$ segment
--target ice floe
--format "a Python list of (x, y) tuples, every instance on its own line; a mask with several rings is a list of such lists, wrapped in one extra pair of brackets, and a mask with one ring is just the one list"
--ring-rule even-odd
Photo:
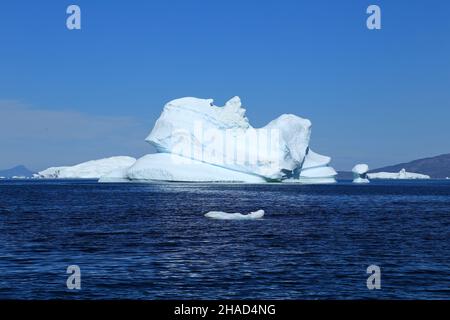
[(251, 220), (264, 218), (263, 217), (265, 213), (264, 210), (257, 210), (257, 211), (249, 213), (250, 214), (233, 213), (229, 213), (220, 211), (211, 211), (205, 214), (206, 217), (214, 219), (225, 220)]

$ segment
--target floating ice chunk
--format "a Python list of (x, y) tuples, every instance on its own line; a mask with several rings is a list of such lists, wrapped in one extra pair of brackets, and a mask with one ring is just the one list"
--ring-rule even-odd
[(354, 177), (353, 183), (367, 183), (371, 182), (367, 179), (367, 173), (369, 170), (369, 168), (367, 164), (358, 164), (354, 166), (352, 170)]
[(264, 215), (264, 210), (257, 210), (257, 211), (249, 213), (250, 214), (232, 213), (228, 213), (220, 211), (211, 211), (205, 214), (205, 216), (210, 218), (222, 220), (248, 220), (261, 219)]
[(404, 168), (397, 173), (386, 172), (370, 173), (369, 172), (368, 177), (371, 179), (430, 179), (430, 176), (422, 174), (416, 173), (407, 172)]

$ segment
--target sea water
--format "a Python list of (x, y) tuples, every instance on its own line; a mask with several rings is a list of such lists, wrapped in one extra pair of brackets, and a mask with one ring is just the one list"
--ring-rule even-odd
[[(258, 185), (234, 184), (183, 184), (171, 183), (149, 184), (99, 184), (93, 181), (0, 181), (0, 298), (35, 299), (216, 299), (364, 299), (450, 299), (450, 181), (373, 181), (367, 185), (354, 185), (349, 182), (327, 185), (264, 184)], [(210, 211), (238, 212), (247, 213), (261, 209), (265, 211), (263, 219), (247, 220), (214, 220), (203, 215)], [(380, 266), (381, 289), (369, 290), (367, 286), (367, 268), (371, 265)], [(69, 290), (66, 283), (69, 276), (66, 272), (70, 265), (79, 266), (81, 290)]]

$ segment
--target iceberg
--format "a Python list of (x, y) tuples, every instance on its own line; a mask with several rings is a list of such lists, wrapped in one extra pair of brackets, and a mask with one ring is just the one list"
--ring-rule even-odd
[(367, 173), (369, 170), (369, 168), (367, 164), (358, 164), (354, 166), (352, 170), (354, 177), (353, 183), (368, 183), (370, 182), (367, 177)]
[[(130, 167), (124, 175), (116, 174), (122, 179), (150, 181), (231, 182), (246, 182), (251, 183), (272, 182), (335, 183), (336, 171), (329, 166), (331, 159), (313, 152), (309, 147), (311, 131), (311, 121), (291, 114), (284, 114), (261, 128), (253, 128), (246, 117), (239, 97), (232, 98), (222, 107), (215, 106), (212, 99), (203, 99), (188, 97), (170, 101), (165, 106), (154, 127), (146, 139), (156, 149), (157, 153), (145, 155)], [(105, 177), (100, 180), (110, 179)]]
[(430, 179), (430, 176), (422, 174), (416, 173), (407, 172), (405, 169), (401, 169), (398, 173), (384, 172), (373, 173), (369, 173), (368, 176), (371, 179)]
[(117, 172), (117, 170), (126, 170), (136, 162), (135, 158), (124, 156), (119, 156), (102, 159), (89, 161), (72, 166), (58, 167), (52, 167), (39, 172), (34, 178), (55, 179), (98, 179), (104, 176), (108, 176), (113, 172)]
[(263, 218), (264, 214), (264, 210), (257, 210), (257, 211), (249, 213), (250, 214), (232, 213), (228, 213), (220, 211), (211, 211), (205, 214), (206, 217), (214, 219), (225, 220), (252, 220), (259, 219)]
[(215, 106), (213, 99), (202, 99), (190, 97), (173, 100), (167, 103), (146, 140), (156, 149), (156, 153), (146, 155), (138, 159), (122, 156), (89, 161), (72, 166), (51, 167), (34, 175), (33, 178), (60, 179), (97, 179), (101, 182), (126, 182), (133, 181), (156, 182), (160, 181), (185, 182), (228, 182), (251, 183), (282, 182), (312, 184), (323, 183), (335, 183), (337, 173), (330, 165), (331, 158), (314, 152), (309, 147), (312, 126), (310, 120), (291, 114), (284, 114), (271, 121), (265, 127), (255, 128), (250, 125), (239, 97), (233, 97), (223, 107)]

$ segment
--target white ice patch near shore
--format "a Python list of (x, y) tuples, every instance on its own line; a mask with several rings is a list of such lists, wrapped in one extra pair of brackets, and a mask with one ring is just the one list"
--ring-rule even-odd
[(265, 213), (264, 210), (257, 210), (257, 211), (249, 213), (250, 214), (233, 213), (229, 213), (220, 211), (211, 211), (205, 214), (206, 217), (214, 219), (223, 220), (252, 220), (264, 218), (263, 217)]
[(430, 179), (430, 176), (422, 174), (417, 173), (407, 172), (404, 168), (397, 173), (386, 172), (370, 173), (368, 174), (368, 178), (373, 179)]

